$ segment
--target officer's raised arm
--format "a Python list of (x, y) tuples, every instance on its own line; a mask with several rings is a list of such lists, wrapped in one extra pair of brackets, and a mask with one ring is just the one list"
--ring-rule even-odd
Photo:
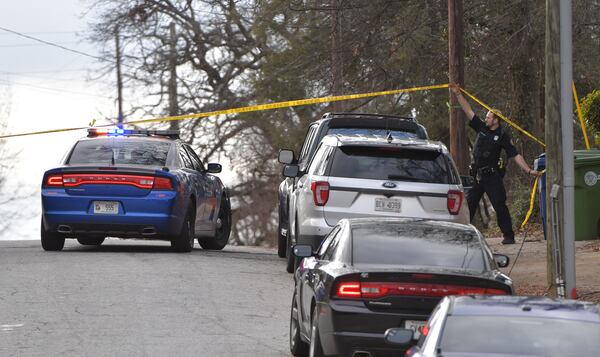
[(475, 114), (470, 105), (462, 95), (462, 94), (459, 87), (455, 83), (451, 83), (449, 84), (449, 88), (456, 96), (458, 101), (466, 115), (469, 120), (472, 120), (475, 115)]

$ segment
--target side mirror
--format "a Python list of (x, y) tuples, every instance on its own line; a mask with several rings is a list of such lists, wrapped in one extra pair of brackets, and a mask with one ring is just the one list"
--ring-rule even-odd
[(283, 169), (282, 175), (285, 177), (287, 177), (294, 178), (298, 176), (299, 170), (299, 166), (297, 165), (285, 165)]
[(474, 180), (472, 176), (460, 176), (462, 183), (463, 187), (471, 187), (475, 184)]
[(209, 163), (207, 166), (207, 171), (210, 173), (220, 173), (222, 170), (222, 165), (221, 165), (217, 163)]
[(293, 254), (297, 257), (302, 258), (309, 257), (313, 256), (312, 247), (311, 245), (296, 245), (294, 246), (293, 247)]
[(283, 164), (291, 164), (294, 160), (294, 153), (292, 150), (284, 149), (279, 151), (278, 161)]
[(392, 345), (402, 346), (405, 347), (414, 342), (414, 332), (412, 329), (396, 328), (391, 328), (385, 331), (384, 338), (385, 342)]
[(493, 256), (496, 263), (499, 267), (503, 268), (508, 266), (510, 262), (510, 258), (508, 256), (501, 254), (494, 253)]

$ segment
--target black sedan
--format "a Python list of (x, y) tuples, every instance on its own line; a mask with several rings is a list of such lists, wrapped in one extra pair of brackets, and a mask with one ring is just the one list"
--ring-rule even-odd
[(422, 327), (436, 305), (446, 295), (488, 294), (497, 295), (512, 295), (512, 280), (497, 269), (508, 265), (508, 257), (492, 253), (484, 238), (473, 226), (436, 221), (392, 218), (342, 219), (325, 239), (316, 253), (312, 252), (310, 246), (294, 246), (294, 255), (305, 258), (296, 271), (290, 323), (290, 347), (292, 354), (317, 356), (334, 355), (358, 357), (374, 357), (398, 354), (398, 348), (386, 344), (384, 338), (385, 331), (392, 326), (416, 330)]
[[(461, 357), (484, 356), (494, 357), (513, 356), (539, 356), (552, 357), (575, 356), (597, 356), (600, 349), (600, 306), (591, 303), (572, 300), (557, 300), (544, 297), (496, 296), (451, 296), (443, 299), (433, 313), (417, 344), (408, 351), (406, 356), (417, 357)], [(387, 342), (405, 346), (412, 342), (413, 331), (403, 329), (390, 329), (386, 334)]]

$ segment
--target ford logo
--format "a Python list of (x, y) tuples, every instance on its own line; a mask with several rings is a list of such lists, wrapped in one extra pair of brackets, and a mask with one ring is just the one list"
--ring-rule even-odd
[(388, 188), (395, 188), (397, 185), (393, 182), (385, 182), (384, 184), (383, 182), (383, 187)]

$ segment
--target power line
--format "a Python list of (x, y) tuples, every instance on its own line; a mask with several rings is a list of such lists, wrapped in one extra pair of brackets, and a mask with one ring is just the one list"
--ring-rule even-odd
[(42, 90), (53, 91), (63, 93), (67, 93), (86, 96), (90, 96), (102, 98), (113, 99), (112, 97), (106, 96), (98, 95), (87, 93), (72, 91), (56, 88), (40, 86), (33, 85), (24, 83), (16, 82), (0, 79), (0, 83), (2, 83), (10, 85), (15, 85), (29, 87)]
[[(8, 45), (0, 45), (0, 48), (12, 48), (29, 47), (40, 46), (45, 45), (47, 44), (12, 44)], [(55, 43), (58, 45), (65, 44), (71, 44), (78, 43), (78, 41), (70, 41), (68, 42)]]
[(39, 42), (44, 44), (62, 49), (67, 51), (99, 60), (104, 61), (114, 62), (114, 60), (111, 60), (84, 52), (66, 47), (58, 44), (40, 39), (15, 31), (2, 27), (0, 27), (0, 30), (14, 34), (31, 40)]

